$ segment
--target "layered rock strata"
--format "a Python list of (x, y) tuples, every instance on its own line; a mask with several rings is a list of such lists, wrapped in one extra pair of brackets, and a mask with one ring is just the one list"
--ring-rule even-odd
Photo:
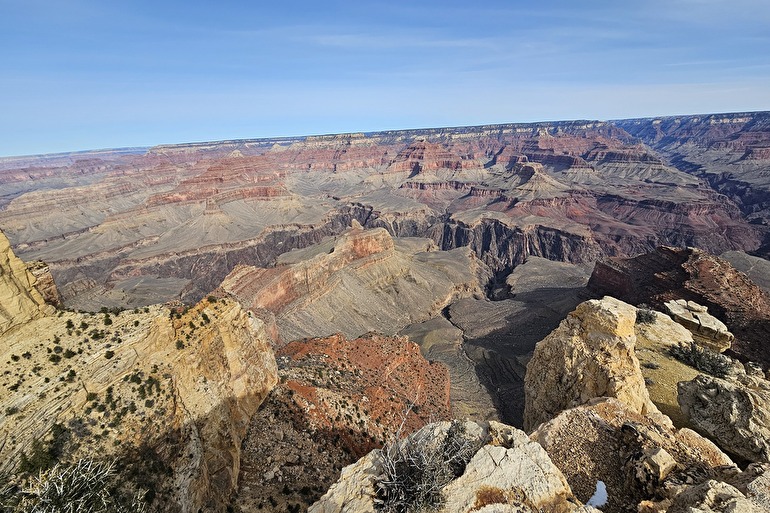
[[(392, 235), (430, 237), (444, 250), (468, 244), (493, 269), (506, 272), (532, 255), (572, 262), (586, 262), (607, 256), (639, 254), (662, 244), (702, 247), (716, 253), (731, 250), (755, 251), (767, 244), (767, 186), (763, 171), (768, 135), (765, 112), (738, 116), (684, 117), (675, 122), (646, 120), (616, 123), (593, 121), (498, 125), (207, 143), (158, 147), (145, 151), (122, 151), (3, 160), (0, 166), (0, 223), (24, 258), (48, 262), (69, 307), (83, 308), (93, 296), (111, 301), (107, 306), (132, 306), (146, 296), (196, 301), (217, 285), (237, 264), (268, 266), (283, 252), (317, 243), (322, 237), (339, 234), (354, 218), (367, 227), (385, 227)], [(153, 286), (152, 294), (131, 288), (134, 279)], [(88, 279), (93, 280), (90, 288), (68, 286)], [(57, 223), (50, 223), (51, 211), (57, 212)]]
[(285, 254), (273, 268), (237, 267), (222, 283), (221, 290), (237, 299), (245, 308), (270, 311), (274, 314), (283, 343), (304, 337), (342, 333), (349, 337), (355, 337), (371, 331), (393, 335), (406, 325), (433, 317), (457, 298), (484, 295), (479, 283), (486, 269), (466, 248), (442, 253), (430, 241), (423, 239), (394, 240), (385, 229), (364, 230), (358, 225), (339, 237), (305, 249)]
[(85, 458), (118, 460), (127, 485), (143, 490), (154, 507), (170, 511), (195, 512), (202, 508), (221, 511), (229, 502), (238, 482), (242, 441), (251, 418), (278, 379), (269, 325), (246, 312), (235, 301), (211, 297), (190, 308), (172, 310), (157, 305), (134, 311), (105, 310), (98, 314), (59, 311), (57, 315), (43, 315), (43, 302), (27, 272), (27, 267), (7, 250), (0, 274), (8, 279), (0, 285), (0, 294), (19, 299), (2, 305), (17, 305), (14, 328), (2, 334), (0, 358), (9, 363), (0, 381), (0, 402), (4, 414), (0, 419), (0, 473), (34, 472), (50, 458), (64, 462)]

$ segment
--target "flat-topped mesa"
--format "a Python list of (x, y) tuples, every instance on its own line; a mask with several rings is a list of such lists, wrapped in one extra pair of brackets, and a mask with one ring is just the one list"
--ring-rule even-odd
[(44, 315), (46, 308), (45, 300), (36, 287), (37, 279), (24, 262), (15, 255), (6, 236), (0, 230), (0, 336), (12, 328)]
[(746, 113), (715, 114), (699, 116), (676, 116), (656, 118), (621, 120), (613, 123), (649, 144), (657, 145), (662, 144), (669, 145), (692, 144), (707, 148), (724, 148), (729, 147), (743, 152), (751, 145), (768, 141), (770, 118), (767, 112)]

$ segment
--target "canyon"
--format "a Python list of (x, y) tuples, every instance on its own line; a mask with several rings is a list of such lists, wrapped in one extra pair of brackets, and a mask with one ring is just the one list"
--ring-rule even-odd
[[(599, 475), (614, 494), (606, 511), (674, 511), (728, 486), (732, 503), (756, 507), (767, 451), (752, 450), (764, 431), (747, 427), (737, 435), (714, 420), (725, 411), (745, 410), (751, 426), (764, 426), (764, 407), (768, 386), (770, 317), (770, 113), (760, 112), (608, 121), (565, 121), (227, 141), (0, 159), (0, 334), (2, 344), (0, 477), (15, 472), (45, 444), (63, 461), (110, 456), (130, 470), (129, 489), (151, 491), (150, 505), (162, 511), (300, 511), (334, 511), (370, 485), (355, 481), (377, 470), (397, 439), (442, 440), (461, 429), (473, 444), (466, 473), (447, 483), (444, 493), (457, 499), (457, 512), (521, 505), (521, 495), (560, 511), (596, 511), (588, 503)], [(545, 470), (544, 481), (520, 482), (484, 461), (483, 453)], [(628, 461), (606, 459), (575, 438), (577, 432), (604, 440)], [(707, 378), (693, 360), (703, 346), (724, 372)], [(716, 390), (721, 394), (708, 416), (699, 416), (699, 401)], [(480, 489), (464, 483), (479, 473), (497, 476)], [(593, 469), (591, 476), (575, 467), (577, 460)], [(142, 475), (163, 476), (150, 483)]]
[(5, 158), (0, 161), (0, 225), (22, 259), (46, 261), (68, 307), (87, 309), (111, 306), (135, 307), (173, 299), (196, 302), (216, 286), (239, 264), (271, 267), (282, 253), (315, 244), (348, 228), (354, 219), (366, 228), (385, 228), (394, 237), (428, 237), (442, 250), (469, 246), (493, 273), (506, 274), (531, 256), (574, 263), (591, 263), (604, 256), (633, 256), (663, 245), (699, 247), (715, 255), (733, 250), (765, 255), (770, 229), (767, 224), (770, 190), (767, 168), (770, 131), (767, 112), (605, 122), (581, 121), (430, 129), (162, 146), (143, 150), (83, 153), (36, 158)]

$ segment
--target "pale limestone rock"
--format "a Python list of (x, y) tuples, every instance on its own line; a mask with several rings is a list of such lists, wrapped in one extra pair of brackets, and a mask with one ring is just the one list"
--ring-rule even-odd
[[(532, 513), (543, 511), (558, 513), (596, 513), (597, 509), (582, 505), (576, 501), (565, 478), (553, 464), (541, 446), (529, 440), (525, 432), (493, 421), (487, 427), (466, 421), (465, 426), (466, 436), (487, 441), (471, 458), (463, 474), (443, 488), (444, 504), (438, 511), (442, 513), (467, 513), (479, 511), (490, 513)], [(376, 511), (374, 502), (375, 482), (380, 471), (381, 451), (375, 450), (354, 464), (343, 469), (341, 477), (320, 500), (309, 508), (309, 513), (372, 513)], [(445, 422), (429, 425), (411, 436), (427, 436), (440, 444), (451, 424)]]
[(676, 468), (677, 464), (676, 460), (664, 449), (659, 447), (654, 447), (645, 450), (640, 465), (646, 475), (650, 475), (655, 480), (659, 482), (664, 480), (668, 476), (670, 472)]
[(4, 234), (0, 231), (0, 336), (12, 327), (23, 324), (31, 320), (42, 316), (47, 309), (41, 293), (35, 288), (36, 278), (28, 269), (26, 264), (14, 254), (9, 241)]
[(634, 329), (637, 308), (608, 296), (600, 300), (592, 300), (582, 303), (548, 336), (537, 344), (533, 357), (527, 366), (525, 381), (525, 398), (524, 427), (528, 431), (553, 418), (561, 411), (586, 403), (595, 397), (616, 397), (636, 412), (644, 414), (660, 414), (649, 397), (634, 349), (636, 338)]
[(635, 332), (637, 339), (637, 345), (643, 345), (665, 350), (678, 345), (683, 344), (689, 345), (693, 340), (692, 332), (680, 324), (676, 322), (669, 316), (653, 310), (651, 310), (654, 321), (647, 323), (639, 323), (635, 325)]
[(678, 398), (682, 410), (696, 427), (710, 436), (725, 450), (753, 462), (770, 462), (770, 381), (741, 374), (734, 379), (722, 379), (701, 374), (689, 382), (680, 382), (678, 386)]
[(678, 426), (687, 425), (687, 420), (680, 410), (677, 400), (676, 388), (679, 381), (694, 378), (699, 372), (672, 356), (670, 352), (671, 348), (682, 344), (688, 348), (692, 343), (692, 333), (683, 326), (677, 323), (667, 315), (652, 310), (653, 322), (637, 323), (635, 329), (637, 340), (635, 348), (635, 354), (640, 362), (641, 370), (647, 384), (647, 388), (651, 401)]
[(674, 498), (671, 505), (668, 509), (668, 513), (760, 513), (768, 511), (759, 508), (742, 494), (738, 489), (726, 483), (713, 480), (710, 480), (696, 486), (690, 486)]
[(689, 430), (677, 430), (659, 423), (647, 416), (638, 414), (616, 399), (598, 399), (590, 404), (565, 411), (552, 420), (543, 424), (531, 435), (531, 439), (542, 445), (555, 465), (559, 468), (579, 501), (588, 501), (594, 492), (597, 480), (601, 480), (607, 488), (608, 502), (602, 509), (608, 513), (623, 511), (626, 506), (641, 503), (656, 496), (665, 481), (683, 481), (688, 469), (696, 468), (702, 480), (711, 474), (717, 475), (719, 469), (733, 469), (739, 471), (732, 461), (709, 441)]
[(565, 478), (553, 464), (546, 453), (540, 445), (529, 440), (524, 432), (517, 430), (511, 430), (508, 439), (509, 447), (489, 445), (482, 447), (469, 462), (463, 475), (444, 488), (446, 503), (442, 511), (448, 513), (463, 513), (473, 511), (482, 503), (486, 494), (499, 500), (503, 503), (527, 507), (522, 511), (539, 511), (546, 508), (552, 511), (576, 511), (576, 504), (570, 501), (572, 492)]
[[(101, 316), (63, 311), (62, 316), (42, 316), (3, 334), (0, 355), (3, 360), (29, 351), (29, 357), (17, 359), (18, 373), (29, 376), (18, 390), (0, 389), (0, 408), (18, 407), (18, 414), (0, 416), (0, 458), (0, 473), (11, 473), (19, 460), (20, 451), (29, 452), (33, 439), (45, 439), (55, 422), (69, 427), (72, 420), (106, 428), (113, 417), (110, 410), (89, 412), (87, 393), (93, 393), (103, 402), (109, 394), (119, 401), (115, 409), (134, 403), (135, 411), (126, 411), (118, 427), (105, 430), (103, 436), (78, 445), (68, 457), (114, 458), (135, 452), (138, 447), (146, 444), (171, 472), (151, 476), (164, 500), (180, 512), (221, 511), (235, 490), (240, 469), (240, 451), (247, 424), (277, 380), (277, 368), (271, 345), (270, 325), (244, 311), (236, 302), (229, 300), (203, 301), (177, 319), (164, 306), (147, 307), (147, 313), (127, 311), (113, 317), (110, 326), (104, 325)], [(91, 327), (104, 329), (111, 344), (108, 357), (103, 344), (80, 345), (84, 352), (75, 352), (57, 365), (49, 361), (47, 351), (38, 343), (56, 334), (62, 347), (77, 349), (84, 336), (66, 330), (67, 321), (78, 327), (84, 321)], [(64, 372), (63, 362), (76, 373), (73, 381), (55, 379)], [(137, 382), (146, 390), (139, 396)], [(150, 376), (156, 381), (157, 389), (151, 385)], [(38, 366), (38, 375), (29, 369)]]
[(770, 470), (766, 464), (764, 471), (747, 485), (745, 495), (762, 511), (770, 511)]
[(308, 513), (352, 513), (375, 512), (375, 507), (373, 499), (375, 495), (374, 481), (380, 473), (380, 450), (375, 450), (353, 464), (343, 468), (340, 477), (320, 499), (308, 509)]
[(720, 353), (730, 348), (734, 336), (728, 330), (726, 325), (708, 313), (706, 307), (693, 302), (682, 299), (677, 299), (664, 304), (672, 318), (692, 332), (694, 341), (699, 345)]

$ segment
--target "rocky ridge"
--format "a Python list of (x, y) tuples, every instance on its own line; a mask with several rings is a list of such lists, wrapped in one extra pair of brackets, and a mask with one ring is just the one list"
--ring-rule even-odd
[(393, 437), (397, 432), (408, 434), (431, 421), (450, 418), (449, 403), (449, 375), (444, 365), (426, 362), (415, 344), (403, 338), (392, 338), (372, 334), (350, 341), (340, 335), (292, 342), (277, 351), (279, 382), (251, 422), (243, 446), (242, 466), (237, 505), (242, 512), (255, 511), (265, 508), (276, 510), (298, 508), (304, 510), (324, 493), (338, 476), (341, 469)]
[[(162, 510), (193, 512), (202, 508), (223, 509), (236, 489), (240, 465), (240, 448), (250, 419), (277, 380), (275, 360), (271, 346), (270, 326), (247, 313), (234, 301), (212, 297), (184, 311), (155, 306), (133, 311), (105, 311), (95, 314), (63, 311), (40, 313), (4, 333), (0, 356), (7, 369), (1, 381), (0, 400), (4, 408), (0, 421), (0, 472), (36, 472), (53, 460), (74, 461), (81, 457), (119, 460), (127, 486), (145, 491), (147, 499)], [(10, 275), (10, 269), (3, 266), (3, 275)]]

